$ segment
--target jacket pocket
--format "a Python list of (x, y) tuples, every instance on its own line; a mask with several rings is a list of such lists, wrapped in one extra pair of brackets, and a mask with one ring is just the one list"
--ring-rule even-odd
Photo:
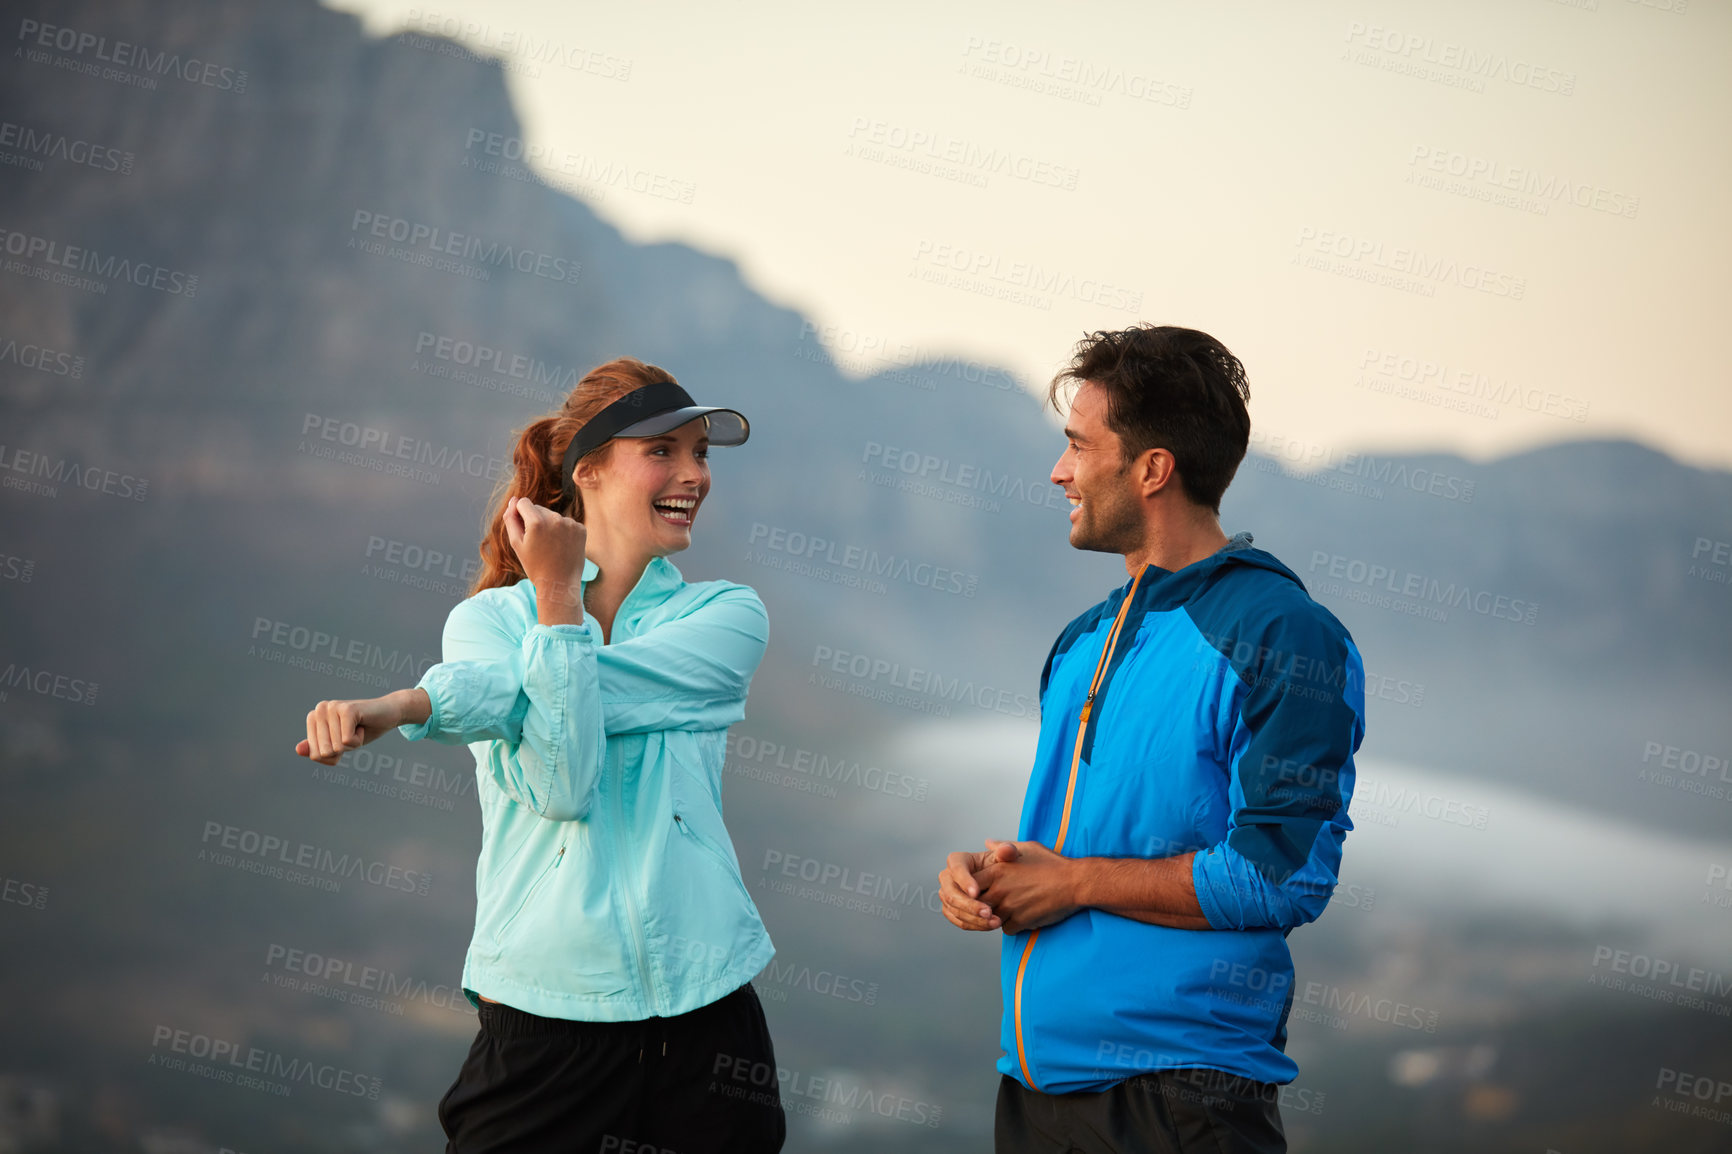
[(497, 943), (503, 944), (509, 929), (527, 907), (530, 901), (543, 885), (549, 876), (561, 864), (567, 847), (562, 843), (553, 857), (542, 869), (526, 891), (514, 910), (495, 930), (493, 936)]
[(756, 908), (740, 876), (739, 869), (732, 857), (696, 830), (683, 813), (676, 809), (673, 815), (674, 823), (682, 835), (710, 856), (737, 889), (752, 910)]

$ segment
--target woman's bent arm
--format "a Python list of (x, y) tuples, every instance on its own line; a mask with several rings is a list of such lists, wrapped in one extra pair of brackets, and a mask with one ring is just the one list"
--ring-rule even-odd
[(596, 647), (591, 625), (531, 625), (521, 639), (515, 638), (495, 609), (470, 599), (455, 606), (447, 621), (443, 641), (444, 662), (429, 669), (418, 684), (430, 698), (431, 712), (425, 723), (400, 728), (410, 740), (425, 737), (448, 744), (495, 740), (481, 766), (507, 796), (550, 820), (576, 820), (586, 813), (605, 762), (606, 736), (603, 726)]
[[(760, 598), (747, 586), (726, 589), (686, 616), (659, 626), (640, 636), (603, 646), (590, 645), (598, 671), (603, 731), (607, 736), (664, 729), (722, 729), (742, 719), (749, 684), (767, 646), (768, 620)], [(404, 736), (455, 743), (494, 739), (517, 741), (526, 702), (516, 693), (507, 668), (459, 669), (472, 663), (454, 653), (448, 634), (445, 664), (427, 671), (449, 688), (440, 694), (443, 702), (463, 702), (462, 710), (436, 706), (435, 715), (422, 726), (404, 728)]]

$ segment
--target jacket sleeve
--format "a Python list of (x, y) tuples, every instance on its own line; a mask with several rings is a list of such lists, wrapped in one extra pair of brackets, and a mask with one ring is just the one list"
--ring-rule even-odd
[(1354, 781), (1353, 757), (1364, 735), (1363, 669), (1358, 651), (1344, 629), (1322, 607), (1308, 606), (1312, 612), (1294, 611), (1271, 620), (1252, 637), (1234, 638), (1223, 654), (1251, 655), (1242, 663), (1229, 657), (1246, 689), (1236, 713), (1228, 747), (1230, 816), (1225, 839), (1196, 853), (1191, 872), (1198, 901), (1211, 926), (1217, 929), (1289, 929), (1318, 918), (1337, 884), (1344, 834), (1353, 827), (1347, 812)]
[(488, 775), (508, 797), (549, 820), (574, 821), (586, 815), (605, 761), (606, 740), (602, 725), (596, 648), (590, 618), (582, 625), (532, 625), (520, 638), (493, 607), (469, 598), (452, 608), (443, 635), (443, 662), (427, 669), (417, 685), (428, 693), (432, 713), (424, 723), (398, 727), (404, 738), (474, 745), (479, 771)]
[[(767, 612), (755, 591), (743, 584), (723, 590), (686, 615), (633, 638), (608, 645), (590, 645), (585, 655), (594, 654), (604, 736), (669, 729), (704, 730), (723, 729), (742, 719), (750, 682), (764, 654), (768, 636)], [(447, 643), (447, 662), (429, 670), (422, 680), (449, 687), (448, 694), (434, 700), (436, 713), (421, 726), (400, 726), (405, 738), (429, 737), (449, 743), (517, 739), (525, 706), (510, 666), (459, 659)]]
[(603, 722), (608, 735), (670, 729), (699, 730), (724, 729), (743, 718), (749, 685), (765, 651), (768, 635), (767, 612), (755, 591), (746, 586), (730, 586), (687, 614), (625, 641), (597, 647)]

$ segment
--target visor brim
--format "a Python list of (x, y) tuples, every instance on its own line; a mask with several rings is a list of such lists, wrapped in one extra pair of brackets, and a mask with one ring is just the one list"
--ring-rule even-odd
[(640, 438), (660, 435), (700, 417), (705, 418), (709, 442), (712, 446), (731, 446), (744, 443), (749, 437), (749, 424), (743, 415), (733, 409), (711, 406), (688, 406), (653, 415), (619, 430), (614, 436)]

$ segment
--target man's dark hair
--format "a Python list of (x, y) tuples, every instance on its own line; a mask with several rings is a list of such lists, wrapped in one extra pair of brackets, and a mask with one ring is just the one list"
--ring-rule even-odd
[(1060, 390), (1068, 384), (1093, 383), (1107, 394), (1107, 426), (1119, 436), (1126, 464), (1151, 448), (1164, 448), (1173, 454), (1181, 488), (1190, 501), (1219, 513), (1220, 502), (1246, 452), (1250, 430), (1248, 381), (1242, 363), (1216, 339), (1198, 330), (1145, 324), (1118, 331), (1095, 331), (1079, 341), (1070, 364), (1052, 379), (1048, 399), (1057, 410)]

